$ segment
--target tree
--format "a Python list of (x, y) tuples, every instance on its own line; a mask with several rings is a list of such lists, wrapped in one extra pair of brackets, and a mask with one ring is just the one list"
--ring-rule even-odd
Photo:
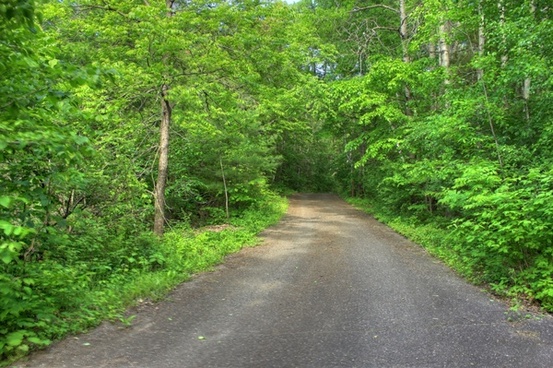
[[(488, 2), (467, 0), (452, 2), (397, 3), (383, 2), (354, 6), (351, 29), (355, 29), (363, 18), (378, 19), (373, 24), (386, 25), (389, 20), (378, 14), (407, 14), (408, 32), (403, 27), (403, 20), (396, 28), (401, 35), (409, 34), (409, 42), (400, 44), (396, 38), (379, 38), (382, 46), (376, 57), (367, 57), (363, 75), (349, 78), (344, 75), (330, 83), (329, 110), (323, 116), (338, 139), (344, 142), (345, 151), (338, 170), (346, 180), (341, 180), (342, 189), (353, 195), (369, 196), (396, 216), (400, 215), (412, 222), (444, 226), (454, 224), (456, 230), (451, 233), (458, 245), (453, 247), (459, 259), (467, 260), (463, 267), (475, 276), (492, 283), (497, 290), (515, 293), (520, 290), (551, 306), (551, 284), (539, 276), (551, 277), (553, 260), (539, 232), (533, 232), (530, 228), (546, 229), (541, 221), (543, 211), (551, 211), (547, 205), (538, 210), (540, 199), (550, 191), (550, 144), (544, 143), (551, 138), (550, 109), (545, 108), (545, 100), (551, 96), (550, 73), (545, 72), (550, 66), (549, 48), (543, 46), (552, 40), (544, 27), (550, 26), (550, 8), (545, 2), (510, 0)], [(410, 86), (407, 98), (399, 98), (402, 86)], [(357, 31), (356, 42), (365, 45), (362, 32)], [(335, 31), (349, 41), (340, 27)], [(387, 31), (373, 26), (372, 30)], [(403, 7), (412, 11), (401, 12)]]
[(79, 171), (85, 166), (85, 160), (92, 156), (88, 140), (70, 127), (69, 121), (81, 118), (80, 112), (74, 108), (77, 99), (70, 90), (86, 84), (92, 84), (95, 76), (89, 68), (80, 70), (57, 59), (56, 50), (47, 34), (42, 32), (38, 19), (37, 4), (33, 1), (10, 1), (0, 6), (0, 116), (0, 210), (0, 299), (2, 335), (0, 339), (0, 358), (27, 351), (31, 344), (44, 345), (50, 342), (36, 327), (54, 316), (54, 309), (46, 303), (34, 286), (38, 274), (29, 264), (39, 259), (44, 260), (44, 255), (57, 249), (65, 240), (68, 216), (83, 205), (79, 201), (71, 201), (72, 195), (87, 183)]
[[(164, 82), (161, 86), (161, 115), (159, 149), (159, 155), (158, 176), (154, 187), (155, 189), (154, 199), (155, 205), (154, 232), (159, 236), (163, 235), (164, 228), (166, 220), (165, 211), (165, 194), (168, 171), (169, 147), (169, 134), (171, 123), (172, 108), (169, 98), (169, 85)], [(169, 18), (173, 17), (175, 2), (174, 0), (166, 0), (167, 16)], [(164, 79), (168, 79), (167, 75)]]

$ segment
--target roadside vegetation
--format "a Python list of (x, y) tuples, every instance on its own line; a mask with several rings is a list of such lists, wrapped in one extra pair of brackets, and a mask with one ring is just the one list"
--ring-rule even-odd
[(345, 198), (349, 203), (369, 214), (391, 227), (395, 231), (423, 247), (432, 255), (438, 258), (464, 278), (474, 284), (485, 288), (494, 295), (506, 301), (514, 312), (519, 313), (520, 308), (529, 308), (551, 313), (553, 310), (552, 305), (543, 300), (537, 300), (534, 296), (534, 291), (528, 283), (528, 275), (540, 271), (530, 267), (518, 274), (516, 280), (506, 278), (503, 273), (494, 274), (486, 262), (477, 262), (478, 258), (472, 254), (468, 254), (465, 239), (458, 236), (475, 236), (474, 233), (464, 234), (457, 232), (454, 226), (448, 227), (435, 222), (424, 223), (392, 213), (376, 201), (358, 198)]
[[(0, 346), (3, 352), (4, 365), (34, 349), (44, 346), (69, 334), (83, 332), (105, 320), (127, 324), (132, 322), (132, 316), (126, 316), (125, 311), (130, 307), (145, 301), (154, 302), (164, 298), (174, 287), (188, 279), (192, 274), (208, 270), (223, 260), (225, 256), (247, 246), (255, 246), (259, 243), (258, 233), (279, 220), (286, 210), (288, 201), (272, 193), (248, 209), (236, 214), (227, 221), (216, 221), (217, 225), (208, 225), (195, 229), (183, 223), (173, 225), (161, 239), (147, 232), (136, 235), (119, 236), (104, 229), (88, 229), (86, 239), (68, 238), (67, 243), (73, 245), (73, 251), (63, 246), (51, 251), (40, 261), (26, 263), (23, 269), (14, 261), (3, 269), (11, 278), (12, 284), (2, 283), (2, 329), (9, 332), (1, 337)], [(86, 242), (87, 247), (79, 247), (80, 242)]]
[(4, 0), (0, 8), (0, 358), (5, 362), (68, 334), (94, 326), (103, 319), (120, 319), (125, 307), (145, 298), (156, 299), (194, 272), (207, 269), (228, 253), (255, 242), (255, 234), (278, 219), (284, 211), (284, 201), (275, 194), (292, 191), (337, 192), (371, 206), (373, 213), (429, 249), (473, 281), (487, 284), (497, 293), (533, 302), (553, 312), (553, 107), (553, 40), (550, 2), (544, 0), (446, 1), (382, 0), (368, 3), (360, 0), (304, 0), (292, 5), (280, 1), (78, 0)]
[[(317, 78), (302, 70), (311, 29), (297, 22), (288, 7), (281, 4), (263, 8), (251, 4), (240, 9), (227, 3), (213, 9), (205, 4), (188, 4), (184, 10), (176, 2), (98, 1), (50, 1), (16, 0), (0, 3), (0, 360), (3, 364), (72, 333), (85, 330), (105, 320), (121, 319), (125, 308), (145, 299), (157, 300), (193, 273), (209, 269), (227, 254), (257, 243), (256, 234), (282, 217), (287, 203), (274, 190), (284, 190), (278, 178), (288, 137), (303, 134), (312, 126), (302, 101), (307, 98), (298, 84), (318, 84)], [(306, 46), (283, 49), (296, 35), (305, 39)], [(290, 123), (280, 110), (294, 108), (299, 119)], [(271, 98), (282, 94), (282, 101)]]
[(342, 137), (342, 152), (335, 176), (341, 189), (347, 196), (367, 201), (374, 213), (397, 230), (424, 245), (474, 282), (486, 284), (495, 293), (539, 305), (548, 311), (553, 311), (553, 183), (551, 139), (553, 111), (549, 102), (552, 96), (551, 51), (551, 7), (542, 1), (434, 1), (414, 2), (406, 1), (384, 1), (369, 5), (357, 3), (349, 7), (348, 22), (342, 26), (349, 42), (339, 44), (352, 59), (349, 65), (358, 75), (330, 83), (326, 123), (335, 137)]

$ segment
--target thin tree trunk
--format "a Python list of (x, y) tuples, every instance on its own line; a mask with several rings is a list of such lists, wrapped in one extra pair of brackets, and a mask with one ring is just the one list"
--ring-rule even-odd
[[(495, 130), (492, 117), (488, 106), (486, 106), (486, 110), (488, 118), (488, 121), (491, 133), (495, 143), (497, 156), (500, 167), (503, 167), (503, 163), (502, 156), (501, 156), (499, 143)], [(484, 94), (486, 100), (486, 104), (488, 105), (490, 104), (486, 86), (485, 83), (482, 83)]]
[(507, 39), (505, 31), (505, 25), (506, 21), (505, 8), (504, 0), (499, 0), (498, 2), (498, 6), (500, 14), (500, 24), (502, 35), (502, 40), (503, 52), (501, 56), (501, 64), (502, 68), (505, 68), (507, 64), (508, 60), (507, 49)]
[(226, 180), (222, 159), (222, 157), (220, 157), (220, 165), (222, 177), (223, 184), (224, 188), (225, 200), (225, 207), (227, 221), (229, 218), (229, 198)]
[(403, 60), (406, 63), (410, 63), (411, 61), (408, 50), (408, 41), (409, 37), (408, 32), (407, 14), (405, 0), (400, 0), (399, 6), (400, 20), (400, 33), (402, 46)]
[[(155, 203), (154, 233), (159, 236), (163, 235), (166, 221), (165, 200), (165, 195), (168, 173), (169, 139), (169, 130), (171, 123), (171, 118), (172, 114), (171, 105), (168, 97), (169, 85), (164, 83), (161, 88), (161, 112), (160, 135), (159, 152), (158, 175), (155, 185), (154, 199)], [(174, 0), (166, 0), (167, 17), (172, 17)]]
[[(409, 53), (409, 46), (408, 21), (408, 16), (407, 14), (405, 0), (400, 0), (399, 3), (400, 27), (400, 34), (402, 49), (403, 63), (410, 63), (411, 59)], [(408, 85), (404, 86), (404, 91), (406, 103), (406, 115), (413, 115), (409, 107), (408, 108), (408, 103), (411, 99), (411, 91)]]
[[(480, 0), (478, 6), (478, 11), (480, 16), (478, 32), (478, 54), (481, 59), (484, 56), (485, 48), (485, 17), (482, 5), (483, 0)], [(477, 71), (477, 80), (480, 81), (483, 77), (484, 71), (481, 67)]]
[(434, 60), (435, 58), (436, 60), (436, 48), (435, 44), (431, 42), (432, 43), (429, 43), (427, 47), (430, 59)]
[(158, 235), (163, 235), (166, 220), (165, 207), (165, 194), (168, 172), (169, 138), (169, 129), (171, 121), (171, 108), (170, 103), (167, 97), (168, 85), (164, 84), (162, 87), (161, 97), (162, 117), (160, 127), (160, 137), (159, 156), (158, 175), (155, 187), (155, 208), (154, 233)]
[(448, 38), (451, 28), (450, 22), (446, 20), (440, 26), (439, 32), (440, 38), (439, 42), (440, 60), (440, 66), (445, 69), (446, 77), (444, 81), (444, 85), (449, 85), (450, 83), (449, 77), (450, 59), (450, 47), (448, 43)]
[(531, 79), (530, 77), (526, 77), (523, 83), (523, 88), (522, 93), (524, 101), (524, 107), (525, 117), (527, 122), (530, 121), (530, 114), (529, 101), (530, 97)]
[[(524, 100), (525, 117), (528, 122), (530, 119), (529, 103), (530, 95), (531, 82), (531, 78), (529, 76), (524, 79), (523, 83), (522, 92), (522, 96)], [(531, 16), (534, 17), (536, 10), (536, 6), (534, 1), (532, 0), (530, 3), (530, 8)]]

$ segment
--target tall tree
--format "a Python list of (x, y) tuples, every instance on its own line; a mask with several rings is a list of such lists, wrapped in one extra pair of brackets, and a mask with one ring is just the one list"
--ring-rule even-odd
[[(161, 85), (160, 93), (161, 107), (161, 114), (159, 146), (158, 175), (155, 184), (154, 197), (155, 207), (154, 232), (159, 236), (163, 235), (166, 220), (165, 209), (166, 205), (165, 200), (165, 193), (168, 175), (169, 159), (169, 134), (171, 123), (172, 110), (169, 95), (169, 86), (165, 80)], [(166, 0), (167, 16), (169, 18), (173, 17), (175, 2), (174, 0)], [(166, 81), (170, 76), (164, 76)]]

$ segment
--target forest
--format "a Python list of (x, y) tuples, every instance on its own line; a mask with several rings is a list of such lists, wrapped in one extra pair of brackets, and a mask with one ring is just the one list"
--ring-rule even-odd
[(0, 7), (0, 361), (8, 362), (63, 337), (92, 327), (105, 319), (131, 323), (124, 309), (145, 300), (156, 300), (193, 273), (209, 268), (226, 254), (256, 243), (256, 234), (279, 219), (286, 210), (285, 195), (295, 192), (336, 192), (419, 243), (471, 281), (507, 299), (553, 311), (553, 25), (550, 0), (301, 0), (295, 4), (266, 0), (2, 0)]

